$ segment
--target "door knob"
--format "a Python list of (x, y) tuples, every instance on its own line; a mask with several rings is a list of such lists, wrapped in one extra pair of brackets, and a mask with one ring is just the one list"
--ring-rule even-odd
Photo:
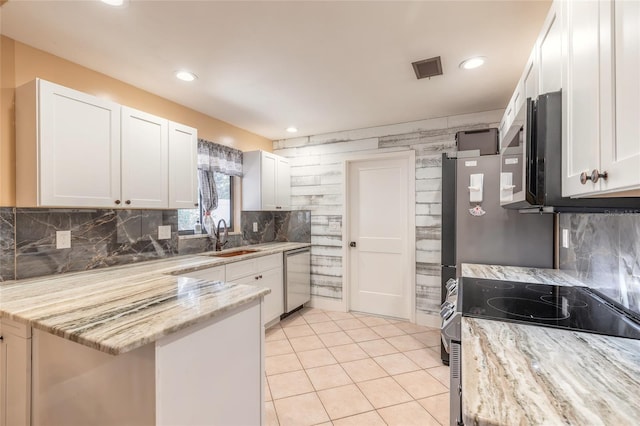
[(356, 242), (353, 242), (353, 241), (349, 243), (349, 246), (352, 247), (356, 247)]

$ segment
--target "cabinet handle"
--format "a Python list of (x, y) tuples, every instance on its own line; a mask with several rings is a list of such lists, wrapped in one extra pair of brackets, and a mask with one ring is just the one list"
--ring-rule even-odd
[(126, 199), (125, 204), (130, 205), (131, 204), (131, 200), (127, 200)]
[(259, 278), (261, 279), (264, 277), (261, 275), (259, 275)]
[(259, 279), (259, 276), (255, 276), (254, 279), (257, 280)]
[(4, 336), (0, 335), (0, 342), (2, 342), (4, 338), (2, 337)]
[(198, 203), (194, 203), (194, 207), (198, 207), (199, 204)]
[(585, 185), (587, 181), (592, 181), (593, 183), (597, 183), (600, 178), (607, 180), (608, 176), (608, 172), (606, 172), (600, 173), (598, 169), (594, 169), (590, 175), (586, 172), (582, 172), (580, 176), (580, 180), (581, 184)]
[(119, 200), (115, 200), (115, 204), (118, 205), (122, 204), (121, 203), (121, 201)]

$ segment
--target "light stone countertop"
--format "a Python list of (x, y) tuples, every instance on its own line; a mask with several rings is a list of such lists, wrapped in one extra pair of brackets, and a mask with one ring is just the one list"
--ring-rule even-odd
[[(493, 320), (462, 317), (462, 374), (464, 422), (468, 425), (636, 425), (640, 416), (640, 404), (636, 402), (640, 389), (640, 340), (613, 337), (525, 324), (518, 324)], [(463, 276), (566, 285), (584, 285), (579, 281), (561, 271), (544, 269), (475, 265), (463, 265)]]
[(584, 286), (585, 284), (565, 271), (554, 269), (548, 269), (493, 265), (467, 264), (462, 264), (462, 276), (467, 277), (489, 279), (514, 281), (530, 283), (548, 284), (574, 286)]
[(219, 315), (269, 294), (269, 289), (231, 283), (219, 283), (179, 276), (186, 273), (309, 246), (307, 243), (268, 243), (229, 249), (219, 253), (231, 252), (244, 248), (254, 250), (258, 252), (229, 258), (211, 257), (214, 252), (197, 254), (110, 268), (5, 282), (0, 285), (0, 315), (50, 333), (113, 355), (121, 354), (155, 341), (164, 336)]
[(462, 317), (462, 376), (464, 421), (466, 425), (590, 425), (635, 425), (640, 417), (640, 405), (637, 400), (640, 389), (640, 340), (629, 339), (529, 325)]

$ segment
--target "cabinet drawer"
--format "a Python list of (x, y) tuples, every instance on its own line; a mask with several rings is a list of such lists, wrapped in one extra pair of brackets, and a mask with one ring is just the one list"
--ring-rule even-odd
[(284, 266), (283, 265), (282, 253), (278, 253), (272, 255), (261, 257), (257, 259), (258, 263), (258, 271), (264, 271), (276, 268), (280, 268)]
[(226, 267), (226, 281), (231, 282), (235, 282), (239, 279), (251, 275), (256, 275), (258, 272), (258, 259), (253, 259), (227, 264)]
[(9, 333), (16, 336), (26, 338), (31, 338), (31, 327), (21, 323), (5, 318), (0, 318), (0, 329), (2, 333), (9, 334)]
[(181, 276), (192, 278), (209, 280), (212, 281), (225, 281), (225, 266), (219, 266), (217, 267), (209, 268), (191, 272), (185, 274), (181, 274)]

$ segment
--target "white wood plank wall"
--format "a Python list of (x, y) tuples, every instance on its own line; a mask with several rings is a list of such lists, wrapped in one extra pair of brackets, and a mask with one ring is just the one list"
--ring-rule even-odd
[[(469, 114), (305, 137), (273, 141), (274, 153), (290, 159), (292, 180), (292, 208), (311, 210), (311, 250), (312, 294), (316, 297), (342, 299), (342, 220), (344, 209), (342, 204), (343, 162), (347, 156), (353, 154), (378, 153), (411, 149), (416, 151), (416, 260), (417, 310), (435, 315), (440, 309), (441, 179), (441, 153), (456, 151), (455, 135), (458, 131), (498, 126), (504, 110), (492, 111)], [(339, 222), (339, 230), (330, 230), (330, 222)]]

